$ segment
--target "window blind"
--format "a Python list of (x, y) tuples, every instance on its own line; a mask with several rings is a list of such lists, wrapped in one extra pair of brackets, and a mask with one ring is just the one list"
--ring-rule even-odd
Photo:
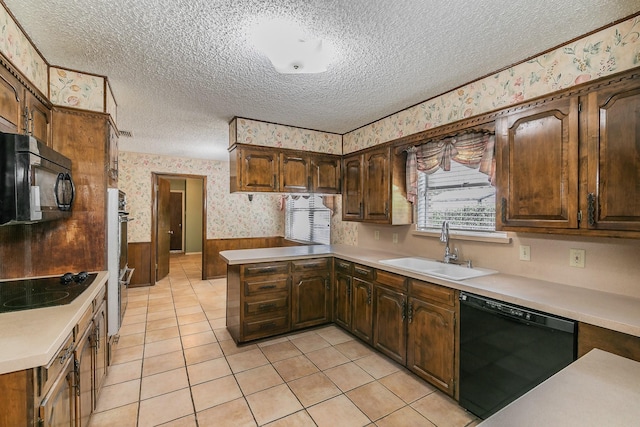
[(287, 239), (307, 242), (319, 244), (330, 244), (330, 231), (331, 211), (323, 205), (321, 196), (313, 195), (309, 196), (301, 196), (297, 197), (289, 196), (286, 201), (285, 234)]

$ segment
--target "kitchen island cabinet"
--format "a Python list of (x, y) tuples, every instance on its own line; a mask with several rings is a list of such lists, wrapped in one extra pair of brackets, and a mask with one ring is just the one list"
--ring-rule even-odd
[(328, 323), (331, 319), (331, 276), (330, 259), (326, 258), (318, 258), (320, 259), (292, 261), (292, 330)]
[(346, 330), (351, 330), (351, 315), (352, 273), (353, 266), (350, 262), (338, 259), (334, 259), (334, 302), (333, 321)]

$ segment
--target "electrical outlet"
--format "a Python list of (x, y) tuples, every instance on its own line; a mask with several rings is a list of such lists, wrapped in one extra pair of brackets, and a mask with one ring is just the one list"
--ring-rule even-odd
[(397, 244), (398, 242), (398, 233), (393, 233), (392, 238), (394, 244)]
[(374, 238), (375, 240), (379, 240), (380, 238), (380, 232), (377, 230), (375, 230), (374, 233)]
[(573, 267), (585, 268), (585, 265), (586, 251), (583, 249), (570, 249), (570, 260), (569, 265)]
[(526, 245), (520, 245), (519, 248), (519, 259), (523, 261), (530, 261), (530, 246)]

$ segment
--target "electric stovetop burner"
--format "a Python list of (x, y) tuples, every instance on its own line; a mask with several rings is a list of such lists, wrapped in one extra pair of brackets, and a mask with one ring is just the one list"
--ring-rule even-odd
[(55, 306), (69, 304), (78, 296), (91, 285), (97, 276), (97, 273), (91, 273), (81, 272), (77, 274), (67, 273), (60, 277), (39, 278), (0, 282), (0, 313), (14, 311)]

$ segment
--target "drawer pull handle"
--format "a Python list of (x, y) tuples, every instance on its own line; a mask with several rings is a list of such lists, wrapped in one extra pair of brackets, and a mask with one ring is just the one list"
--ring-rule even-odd
[(274, 303), (262, 303), (264, 304), (259, 304), (259, 309), (269, 309), (277, 307), (278, 306)]
[(371, 272), (371, 270), (364, 269), (356, 267), (355, 270), (358, 273), (364, 275), (369, 275)]
[(258, 288), (260, 289), (272, 289), (276, 288), (276, 285), (263, 285)]
[(338, 266), (341, 268), (347, 269), (349, 268), (349, 264), (345, 263), (338, 263)]
[(260, 330), (272, 328), (276, 326), (275, 322), (270, 322), (268, 323), (264, 323), (260, 325)]

